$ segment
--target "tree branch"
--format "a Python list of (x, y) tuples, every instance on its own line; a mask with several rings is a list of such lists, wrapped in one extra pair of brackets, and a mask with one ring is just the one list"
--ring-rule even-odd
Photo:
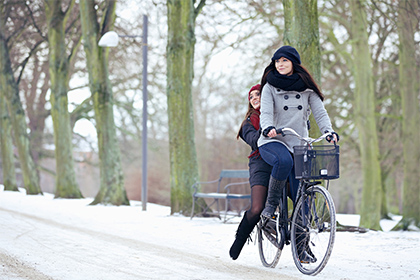
[(194, 21), (195, 21), (198, 15), (201, 11), (205, 5), (206, 0), (200, 0), (200, 1), (197, 7), (195, 8), (194, 13)]
[(74, 55), (78, 52), (77, 51), (81, 45), (82, 41), (82, 36), (80, 35), (77, 40), (74, 46), (71, 48), (69, 57), (68, 58), (69, 63), (72, 64), (73, 60), (76, 56)]
[(105, 14), (103, 18), (101, 29), (100, 31), (101, 35), (110, 30), (110, 25), (111, 27), (115, 19), (115, 17), (116, 1), (112, 0), (108, 0), (106, 5), (105, 12)]
[(30, 51), (28, 55), (25, 59), (18, 67), (22, 67), (20, 72), (16, 83), (19, 84), (24, 71), (26, 65), (30, 58), (36, 51), (41, 44), (42, 42), (43, 44), (44, 40), (39, 40)]
[(48, 41), (48, 36), (43, 35), (41, 30), (36, 23), (33, 13), (30, 7), (29, 6), (29, 1), (25, 1), (25, 5), (28, 11), (33, 24), (35, 28), (41, 37), (42, 38), (46, 41), (47, 39)]
[(92, 111), (93, 106), (91, 97), (87, 98), (70, 113), (71, 125), (72, 129), (73, 128), (75, 124), (79, 119), (86, 118), (87, 113), (91, 111)]
[(68, 7), (67, 8), (64, 12), (64, 17), (63, 22), (64, 26), (66, 25), (68, 18), (69, 20), (69, 15), (70, 15), (73, 8), (75, 4), (75, 0), (71, 0), (71, 2), (70, 2)]

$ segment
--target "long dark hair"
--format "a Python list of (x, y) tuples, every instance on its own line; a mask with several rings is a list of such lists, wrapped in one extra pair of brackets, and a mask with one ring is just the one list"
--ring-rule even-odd
[[(306, 68), (300, 64), (297, 64), (291, 61), (293, 66), (293, 73), (297, 73), (308, 87), (308, 88), (313, 90), (320, 97), (323, 102), (324, 100), (324, 96), (319, 87), (315, 81), (312, 76)], [(264, 86), (267, 82), (267, 78), (268, 74), (272, 71), (277, 71), (275, 67), (275, 63), (276, 62), (272, 61), (271, 62), (265, 69), (260, 83), (261, 85), (261, 93)]]
[(270, 72), (274, 70), (275, 70), (275, 64), (273, 60), (265, 69), (260, 82), (261, 86), (261, 93), (264, 86), (267, 82), (267, 77)]
[[(242, 129), (245, 123), (249, 121), (248, 120), (251, 116), (253, 114), (258, 114), (256, 110), (252, 107), (251, 102), (248, 102), (248, 109), (244, 119), (240, 126), (240, 130), (239, 128), (236, 138), (239, 139)], [(260, 93), (261, 95), (261, 90)]]

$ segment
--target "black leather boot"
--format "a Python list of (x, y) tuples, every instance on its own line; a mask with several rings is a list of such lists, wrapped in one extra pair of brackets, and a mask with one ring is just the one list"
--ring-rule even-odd
[(298, 259), (302, 263), (315, 263), (317, 260), (310, 249), (308, 242), (309, 242), (309, 237), (303, 235), (302, 234), (300, 238), (296, 238)]
[(296, 248), (298, 256), (298, 258), (301, 263), (315, 263), (317, 260), (313, 253), (312, 252), (309, 245), (309, 233), (305, 232), (302, 228), (302, 223), (301, 218), (297, 220), (298, 225), (296, 228)]
[(264, 210), (262, 211), (261, 216), (265, 217), (266, 218), (270, 218), (273, 216), (276, 209), (280, 202), (281, 197), (283, 192), (282, 192), (287, 180), (278, 180), (271, 176), (270, 177), (267, 198)]
[(244, 216), (239, 225), (236, 233), (236, 237), (234, 242), (230, 249), (229, 253), (231, 258), (235, 261), (237, 259), (242, 249), (250, 235), (255, 225), (256, 224), (250, 224), (248, 221), (247, 217), (247, 213), (245, 212)]

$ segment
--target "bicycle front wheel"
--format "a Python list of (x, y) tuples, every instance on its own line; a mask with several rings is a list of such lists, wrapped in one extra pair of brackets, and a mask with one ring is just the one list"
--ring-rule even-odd
[(282, 247), (280, 250), (278, 243), (277, 232), (277, 228), (275, 220), (272, 220), (265, 224), (261, 219), (257, 226), (258, 234), (257, 239), (258, 237), (258, 246), (260, 258), (262, 263), (265, 267), (269, 267), (273, 268), (278, 264), (282, 251)]
[(322, 271), (328, 261), (332, 251), (335, 239), (336, 225), (335, 207), (330, 193), (323, 186), (310, 186), (304, 193), (297, 202), (292, 221), (291, 230), (292, 253), (295, 264), (299, 271), (308, 275), (315, 275)]

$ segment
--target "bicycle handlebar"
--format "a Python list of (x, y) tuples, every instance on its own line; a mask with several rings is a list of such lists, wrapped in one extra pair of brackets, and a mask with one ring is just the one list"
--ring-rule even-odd
[[(299, 138), (299, 139), (304, 141), (309, 144), (315, 143), (327, 138), (329, 135), (331, 138), (332, 134), (329, 132), (328, 132), (315, 139), (313, 138), (307, 137), (303, 137), (297, 133), (294, 129), (285, 127), (287, 128), (280, 128), (276, 129), (276, 133), (279, 134), (281, 134), (283, 136), (287, 135), (291, 135)], [(285, 134), (285, 132), (289, 132), (292, 134)], [(334, 144), (336, 144), (335, 141)]]

